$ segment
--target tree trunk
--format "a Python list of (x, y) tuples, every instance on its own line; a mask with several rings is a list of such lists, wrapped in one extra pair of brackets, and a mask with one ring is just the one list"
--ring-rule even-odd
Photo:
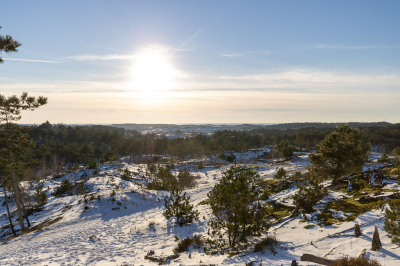
[(13, 236), (17, 236), (15, 231), (14, 228), (12, 221), (11, 215), (8, 204), (8, 198), (5, 185), (3, 182), (3, 190), (5, 195), (5, 199), (6, 207), (7, 211), (10, 224)]
[(16, 205), (17, 207), (17, 211), (19, 219), (21, 230), (23, 233), (25, 230), (25, 225), (24, 225), (22, 212), (21, 203), (18, 187), (18, 185), (15, 177), (15, 173), (13, 169), (12, 168), (12, 156), (10, 151), (9, 156), (9, 160), (11, 171), (11, 176), (14, 193)]
[[(25, 227), (24, 225), (22, 212), (20, 200), (20, 197), (18, 189), (18, 185), (16, 180), (15, 173), (13, 167), (13, 162), (11, 150), (10, 150), (9, 150), (9, 161), (11, 173), (12, 184), (14, 192), (15, 200), (17, 208), (17, 212), (18, 214), (21, 231), (23, 232), (25, 231)], [(7, 133), (7, 143), (8, 148), (10, 149), (10, 141), (10, 137)], [(6, 130), (8, 133), (9, 129), (9, 124), (7, 121), (6, 128)], [(8, 122), (8, 117), (7, 120)]]
[(27, 222), (28, 227), (30, 227), (30, 221), (29, 223), (28, 213), (25, 208), (24, 204), (22, 200), (22, 196), (21, 198), (21, 204), (25, 217), (25, 218)]
[(300, 257), (301, 261), (307, 261), (317, 263), (323, 265), (331, 265), (335, 262), (332, 260), (330, 260), (319, 257), (309, 254), (304, 254)]

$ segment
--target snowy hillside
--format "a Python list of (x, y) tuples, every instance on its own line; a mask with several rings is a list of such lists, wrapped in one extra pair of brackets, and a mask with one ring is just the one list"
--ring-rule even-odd
[[(170, 192), (149, 190), (145, 187), (147, 165), (121, 163), (119, 170), (117, 164), (100, 165), (100, 174), (95, 175), (89, 170), (85, 184), (89, 190), (86, 195), (74, 195), (55, 197), (51, 194), (61, 182), (63, 178), (47, 180), (43, 186), (48, 196), (48, 201), (41, 211), (33, 213), (30, 217), (32, 226), (38, 226), (31, 232), (13, 239), (10, 233), (4, 200), (4, 193), (0, 192), (0, 235), (4, 241), (0, 246), (0, 265), (158, 265), (145, 258), (149, 251), (154, 251), (155, 255), (162, 256), (172, 255), (178, 239), (196, 235), (207, 238), (207, 222), (211, 214), (210, 206), (202, 203), (225, 170), (229, 168), (228, 164), (210, 167), (205, 164), (204, 168), (190, 167), (190, 172), (197, 176), (197, 186), (186, 191), (195, 207), (200, 213), (200, 220), (190, 225), (181, 227), (165, 219), (162, 213), (165, 209), (163, 200)], [(384, 221), (385, 198), (400, 190), (397, 180), (387, 180), (378, 191), (371, 191), (368, 202), (361, 213), (345, 212), (340, 203), (358, 204), (360, 198), (358, 194), (344, 191), (332, 191), (317, 204), (314, 213), (290, 217), (290, 207), (294, 205), (292, 197), (297, 190), (296, 186), (291, 186), (271, 194), (263, 203), (268, 204), (282, 204), (288, 207), (276, 212), (271, 219), (273, 226), (260, 237), (250, 238), (247, 246), (236, 252), (216, 252), (207, 255), (202, 248), (190, 247), (189, 251), (180, 253), (179, 257), (168, 260), (165, 264), (174, 265), (243, 265), (254, 261), (258, 265), (290, 265), (293, 258), (301, 265), (317, 265), (310, 262), (300, 262), (300, 256), (307, 253), (333, 260), (343, 256), (356, 256), (365, 248), (367, 257), (376, 259), (383, 265), (400, 265), (400, 248), (392, 243), (383, 227)], [(265, 182), (273, 182), (273, 176), (281, 166), (290, 174), (299, 171), (306, 171), (308, 165), (307, 154), (303, 154), (291, 162), (277, 163), (258, 162), (251, 159), (253, 151), (243, 154), (235, 154), (237, 158), (246, 159), (249, 167), (256, 169)], [(254, 244), (268, 235), (275, 235), (280, 245), (272, 251), (253, 252)], [(371, 251), (371, 240), (375, 227), (378, 228), (383, 246), (378, 252)], [(73, 182), (81, 180), (83, 171), (63, 176)], [(127, 169), (134, 175), (130, 181), (121, 179), (121, 169)], [(356, 239), (353, 228), (356, 222), (361, 225), (362, 236)], [(179, 162), (174, 170), (176, 174), (180, 166)], [(14, 229), (20, 229), (17, 221)], [(16, 209), (11, 201), (9, 205)], [(380, 165), (369, 165), (374, 168)]]

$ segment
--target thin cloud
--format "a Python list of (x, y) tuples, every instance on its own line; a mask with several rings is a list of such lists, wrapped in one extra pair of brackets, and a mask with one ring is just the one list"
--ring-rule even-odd
[(308, 49), (330, 49), (349, 50), (358, 50), (377, 49), (391, 49), (400, 48), (400, 45), (343, 45), (323, 44), (313, 44), (315, 45), (310, 45), (305, 48)]
[(221, 56), (226, 57), (230, 57), (230, 58), (242, 56), (245, 54), (241, 53), (223, 53), (225, 54), (221, 54)]
[(201, 29), (199, 30), (192, 35), (180, 45), (176, 48), (175, 47), (174, 51), (183, 51), (181, 50), (188, 51), (182, 48), (184, 47), (196, 38), (203, 30), (204, 29)]
[(7, 58), (3, 58), (1, 59), (16, 61), (20, 61), (33, 62), (48, 63), (59, 63), (61, 62), (53, 61), (38, 60), (22, 59), (15, 59)]
[(243, 56), (250, 54), (256, 54), (269, 55), (273, 53), (273, 51), (255, 50), (257, 51), (250, 51), (238, 52), (224, 53), (220, 55), (224, 57), (229, 57), (231, 58)]
[(138, 56), (134, 54), (124, 55), (118, 55), (112, 54), (110, 55), (85, 55), (69, 56), (64, 58), (66, 59), (80, 61), (86, 61), (105, 60), (127, 60), (132, 59), (137, 57)]
[(290, 108), (245, 108), (241, 109), (232, 109), (232, 111), (245, 112), (300, 112), (307, 111), (306, 109)]

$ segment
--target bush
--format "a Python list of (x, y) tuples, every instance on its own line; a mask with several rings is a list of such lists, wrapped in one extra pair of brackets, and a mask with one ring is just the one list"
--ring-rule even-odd
[(190, 246), (193, 244), (195, 248), (200, 248), (203, 244), (201, 238), (201, 236), (198, 236), (194, 235), (194, 236), (190, 238), (191, 237), (184, 238), (183, 240), (178, 243), (177, 247), (174, 248), (173, 251), (175, 254), (183, 252), (188, 251)]
[(285, 171), (283, 167), (282, 167), (280, 168), (279, 168), (275, 176), (273, 177), (277, 179), (282, 179), (287, 177), (287, 174), (286, 169)]
[(312, 173), (307, 173), (304, 178), (305, 179), (299, 181), (298, 187), (298, 191), (293, 197), (294, 204), (296, 205), (296, 211), (299, 211), (301, 209), (305, 210), (307, 213), (311, 213), (313, 210), (313, 206), (328, 193), (327, 188), (324, 188), (319, 179)]
[(158, 169), (157, 173), (153, 176), (152, 181), (154, 181), (146, 186), (150, 189), (159, 190), (163, 190), (172, 191), (178, 187), (178, 181), (176, 177), (172, 174), (171, 169), (169, 165), (168, 164), (165, 168), (163, 167), (158, 167)]
[(56, 197), (60, 197), (64, 195), (65, 193), (72, 194), (72, 192), (73, 188), (74, 188), (72, 184), (68, 179), (64, 178), (61, 183), (60, 186), (56, 187), (54, 192), (51, 194)]
[(119, 159), (117, 155), (116, 154), (113, 149), (108, 149), (103, 156), (104, 160), (107, 161), (111, 162), (116, 161), (120, 160)]
[(388, 200), (389, 206), (390, 207), (386, 209), (385, 213), (386, 217), (384, 225), (384, 227), (388, 234), (390, 234), (391, 239), (392, 243), (399, 243), (400, 241), (400, 223), (399, 225), (400, 217), (400, 199), (390, 199)]
[(232, 163), (236, 160), (236, 156), (232, 153), (230, 155), (226, 156), (226, 160), (231, 163)]
[(128, 169), (124, 169), (121, 176), (122, 179), (125, 180), (129, 181), (131, 177), (132, 174), (131, 173)]
[(379, 159), (378, 157), (378, 162), (381, 163), (390, 162), (390, 160), (388, 156), (387, 155), (386, 151), (384, 149), (381, 155)]
[(98, 166), (98, 165), (95, 159), (90, 159), (92, 160), (88, 163), (88, 167), (89, 169), (93, 169), (93, 170), (97, 168)]
[(391, 155), (396, 156), (400, 156), (400, 147), (396, 147), (398, 148), (393, 149), (391, 153)]
[(268, 235), (267, 238), (262, 240), (255, 244), (254, 248), (254, 252), (258, 252), (262, 251), (266, 248), (273, 248), (273, 247), (278, 245), (278, 241), (275, 235)]
[(197, 210), (193, 210), (194, 206), (189, 203), (190, 196), (186, 196), (186, 192), (181, 196), (179, 190), (173, 190), (171, 196), (164, 199), (166, 210), (163, 214), (166, 219), (172, 218), (176, 218), (176, 223), (180, 226), (186, 225), (198, 220), (199, 218), (199, 213)]
[(282, 158), (283, 156), (286, 159), (290, 159), (293, 155), (293, 153), (296, 148), (287, 141), (283, 140), (277, 146), (277, 148)]
[(76, 190), (76, 194), (79, 195), (83, 195), (87, 193), (88, 187), (83, 183), (85, 182), (80, 182), (77, 186)]
[(43, 191), (43, 187), (44, 185), (45, 184), (41, 183), (36, 187), (36, 192), (35, 196), (34, 196), (39, 206), (42, 206), (47, 203), (48, 198), (46, 192)]
[(331, 265), (334, 266), (381, 266), (381, 264), (376, 260), (370, 259), (363, 257), (359, 258), (351, 257), (344, 257), (342, 258), (337, 260)]
[(184, 171), (180, 170), (177, 177), (178, 179), (178, 186), (180, 190), (182, 190), (186, 188), (192, 188), (196, 186), (195, 176), (190, 173), (187, 169), (182, 170)]

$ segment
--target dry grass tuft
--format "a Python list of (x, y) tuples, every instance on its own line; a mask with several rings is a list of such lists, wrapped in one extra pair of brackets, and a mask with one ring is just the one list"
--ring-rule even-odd
[(177, 247), (174, 248), (173, 251), (175, 254), (183, 252), (188, 251), (190, 246), (193, 244), (195, 248), (200, 248), (203, 244), (201, 237), (202, 236), (198, 236), (194, 235), (193, 237), (187, 237), (178, 243)]

